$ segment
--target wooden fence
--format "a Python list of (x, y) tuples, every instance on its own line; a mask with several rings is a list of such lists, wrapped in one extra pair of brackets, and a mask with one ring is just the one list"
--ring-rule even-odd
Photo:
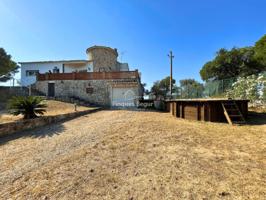
[[(167, 106), (166, 107), (167, 111), (169, 111), (174, 117), (189, 119), (202, 121), (221, 122), (226, 122), (226, 117), (225, 119), (224, 111), (222, 107), (222, 103), (224, 103), (232, 101), (232, 100), (220, 99), (221, 100), (215, 99), (178, 99), (176, 100), (170, 100), (166, 101)], [(233, 100), (238, 105), (240, 111), (245, 119), (247, 118), (248, 112), (248, 104), (249, 100)]]
[(128, 71), (108, 72), (83, 72), (63, 73), (54, 73), (48, 74), (50, 73), (43, 74), (39, 74), (37, 75), (37, 79), (38, 81), (53, 80), (93, 80), (112, 79), (132, 79), (139, 78), (139, 74), (137, 70), (135, 71)]

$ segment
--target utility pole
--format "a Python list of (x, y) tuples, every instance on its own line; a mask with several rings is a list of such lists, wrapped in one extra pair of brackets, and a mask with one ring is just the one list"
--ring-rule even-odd
[(172, 75), (172, 71), (173, 59), (174, 57), (171, 50), (169, 55), (168, 53), (168, 57), (170, 58), (170, 98), (172, 98), (172, 78), (173, 80)]

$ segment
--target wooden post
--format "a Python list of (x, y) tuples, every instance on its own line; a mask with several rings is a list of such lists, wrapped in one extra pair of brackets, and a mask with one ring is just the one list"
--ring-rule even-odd
[(72, 79), (75, 80), (76, 80), (76, 72), (72, 72)]
[(197, 119), (199, 121), (201, 121), (201, 105), (202, 104), (198, 103), (197, 108), (197, 116), (198, 114)]
[(172, 78), (173, 80), (172, 75), (172, 69), (173, 59), (174, 57), (171, 50), (170, 52), (170, 56), (168, 53), (168, 57), (170, 58), (170, 98), (172, 98)]

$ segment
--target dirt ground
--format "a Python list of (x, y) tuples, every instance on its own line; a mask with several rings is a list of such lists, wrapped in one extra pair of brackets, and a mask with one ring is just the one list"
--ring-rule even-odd
[[(43, 102), (47, 104), (46, 113), (45, 111), (44, 116), (49, 116), (68, 113), (75, 112), (74, 108), (74, 104), (57, 101), (51, 100), (46, 100)], [(0, 123), (4, 123), (20, 120), (24, 119), (22, 115), (14, 116), (8, 113), (8, 112), (5, 108), (4, 110), (0, 110)], [(83, 111), (89, 109), (88, 107), (81, 106), (77, 106), (77, 111)]]
[(99, 200), (108, 199), (126, 199), (130, 200), (143, 199), (265, 199), (266, 194), (265, 190), (266, 186), (265, 172), (266, 160), (266, 118), (260, 118), (260, 122), (255, 120), (250, 125), (240, 126), (232, 126), (224, 124), (191, 121), (175, 118), (167, 113), (132, 111), (110, 110), (105, 110), (77, 118), (72, 120), (17, 134), (0, 139), (0, 199), (95, 199)]

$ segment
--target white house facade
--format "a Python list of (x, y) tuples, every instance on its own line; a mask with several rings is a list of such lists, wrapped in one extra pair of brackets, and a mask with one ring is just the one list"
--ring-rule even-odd
[(127, 63), (121, 63), (117, 61), (118, 54), (116, 49), (103, 46), (94, 46), (86, 49), (88, 60), (72, 60), (50, 61), (28, 62), (20, 62), (21, 66), (21, 82), (22, 86), (27, 86), (33, 84), (37, 91), (47, 96), (51, 97), (74, 98), (83, 100), (90, 103), (105, 106), (131, 107), (137, 105), (137, 100), (142, 98), (143, 89), (141, 83), (139, 70), (130, 71)]
[(36, 83), (36, 74), (41, 73), (39, 74), (48, 73), (61, 73), (84, 72), (88, 72), (111, 71), (129, 71), (129, 67), (127, 63), (121, 63), (117, 61), (118, 54), (116, 49), (113, 49), (109, 47), (99, 46), (94, 46), (87, 49), (86, 53), (87, 53), (88, 60), (70, 60), (48, 61), (41, 61), (19, 62), (21, 69), (21, 86), (27, 86)]
[(93, 63), (92, 61), (84, 60), (66, 60), (62, 61), (49, 61), (29, 62), (20, 62), (21, 68), (21, 85), (23, 86), (27, 86), (35, 83), (36, 81), (36, 74), (41, 73), (41, 74), (46, 73), (66, 73), (77, 72), (81, 71), (92, 72), (93, 70)]

